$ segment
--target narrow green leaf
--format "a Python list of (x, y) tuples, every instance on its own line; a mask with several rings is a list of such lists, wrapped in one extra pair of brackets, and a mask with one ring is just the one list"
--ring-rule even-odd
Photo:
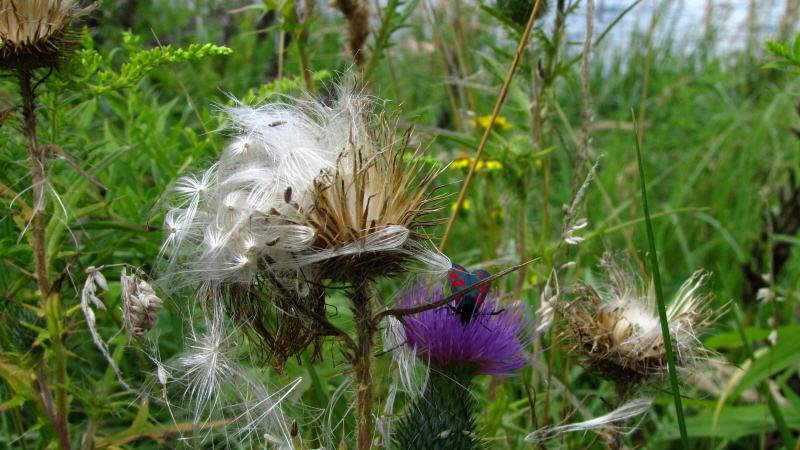
[(665, 302), (661, 284), (657, 253), (647, 200), (646, 183), (639, 142), (639, 135), (634, 112), (631, 109), (635, 134), (636, 148), (639, 170), (642, 202), (648, 239), (651, 262), (651, 270), (656, 292), (656, 298), (669, 372), (673, 398), (675, 405), (678, 424), (683, 448), (688, 450), (688, 436), (682, 406), (680, 391), (671, 340)]
[(734, 396), (738, 396), (745, 390), (761, 382), (769, 379), (770, 377), (795, 364), (800, 363), (800, 352), (797, 351), (797, 344), (800, 340), (800, 324), (778, 328), (778, 340), (776, 345), (769, 351), (765, 353), (755, 360), (745, 376), (742, 379), (734, 391)]

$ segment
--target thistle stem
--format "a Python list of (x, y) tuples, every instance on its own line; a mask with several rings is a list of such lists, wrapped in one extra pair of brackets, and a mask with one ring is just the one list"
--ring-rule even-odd
[(44, 195), (46, 184), (43, 150), (38, 146), (35, 95), (31, 71), (21, 70), (16, 74), (19, 80), (22, 102), (22, 132), (25, 139), (28, 152), (32, 188), (34, 200), (32, 205), (31, 216), (32, 245), (34, 253), (35, 272), (42, 298), (46, 301), (50, 292), (47, 267), (44, 210)]
[(351, 297), (353, 306), (357, 339), (357, 348), (353, 363), (356, 381), (356, 395), (357, 445), (358, 450), (369, 450), (372, 444), (374, 424), (373, 411), (375, 396), (375, 388), (373, 382), (374, 360), (374, 335), (377, 330), (376, 321), (374, 317), (375, 309), (374, 300), (372, 296), (372, 284), (366, 280), (356, 288)]
[[(22, 133), (25, 139), (28, 152), (33, 198), (30, 220), (36, 279), (43, 303), (55, 362), (55, 411), (51, 413), (51, 420), (58, 436), (61, 449), (70, 450), (71, 448), (67, 424), (67, 395), (64, 389), (66, 381), (66, 368), (67, 352), (64, 343), (65, 330), (61, 321), (60, 296), (57, 292), (51, 292), (48, 269), (45, 213), (45, 193), (46, 185), (44, 149), (38, 145), (35, 92), (36, 86), (32, 83), (33, 73), (29, 70), (21, 70), (17, 72), (22, 102)], [(49, 390), (41, 389), (44, 404), (48, 404), (50, 400)]]

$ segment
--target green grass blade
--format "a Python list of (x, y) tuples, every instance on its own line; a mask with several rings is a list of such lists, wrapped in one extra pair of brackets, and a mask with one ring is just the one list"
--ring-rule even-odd
[(648, 207), (646, 191), (646, 185), (639, 141), (639, 134), (635, 114), (632, 109), (632, 118), (634, 126), (638, 165), (639, 169), (642, 202), (647, 233), (653, 278), (656, 291), (657, 304), (667, 359), (672, 391), (681, 438), (683, 448), (688, 450), (688, 435), (684, 418), (681, 398), (670, 335), (665, 303), (660, 277), (656, 248)]
[[(788, 448), (794, 440), (781, 410), (768, 386), (766, 381), (762, 380), (760, 384), (762, 391), (766, 394), (768, 401), (768, 405), (770, 412), (774, 419), (779, 432), (784, 442), (784, 446)], [(755, 354), (749, 340), (745, 334), (744, 327), (739, 316), (737, 307), (732, 316), (740, 333), (745, 350), (748, 356), (752, 361), (757, 362)], [(797, 445), (800, 445), (799, 439)]]

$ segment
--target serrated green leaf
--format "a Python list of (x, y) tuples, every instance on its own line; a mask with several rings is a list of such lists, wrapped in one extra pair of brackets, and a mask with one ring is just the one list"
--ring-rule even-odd
[(794, 59), (795, 61), (800, 60), (800, 33), (798, 33), (795, 39), (793, 51), (794, 51)]

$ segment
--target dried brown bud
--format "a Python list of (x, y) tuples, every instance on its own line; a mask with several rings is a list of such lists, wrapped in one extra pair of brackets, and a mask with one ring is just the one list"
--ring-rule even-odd
[(0, 70), (30, 70), (57, 66), (72, 47), (74, 41), (70, 34), (70, 24), (76, 19), (87, 14), (97, 6), (99, 2), (84, 7), (80, 5), (81, 0), (0, 0)]
[(142, 340), (145, 334), (156, 326), (158, 319), (155, 311), (161, 306), (163, 302), (155, 293), (152, 287), (144, 281), (139, 279), (136, 275), (128, 276), (125, 269), (123, 269), (120, 281), (121, 285), (121, 295), (123, 307), (123, 317), (126, 327), (133, 337), (138, 340)]

